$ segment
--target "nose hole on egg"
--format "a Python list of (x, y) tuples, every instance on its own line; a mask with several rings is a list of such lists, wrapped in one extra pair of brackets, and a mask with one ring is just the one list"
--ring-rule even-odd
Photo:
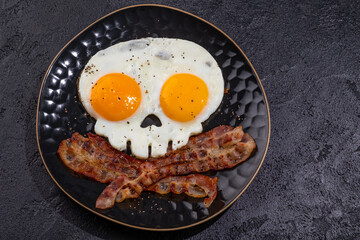
[(162, 126), (161, 120), (155, 115), (153, 114), (151, 114), (147, 116), (142, 122), (140, 126), (143, 128), (147, 128), (146, 127), (154, 125), (158, 127)]

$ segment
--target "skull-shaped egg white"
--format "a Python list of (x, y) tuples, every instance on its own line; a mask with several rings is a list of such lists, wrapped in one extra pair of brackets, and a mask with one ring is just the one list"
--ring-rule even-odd
[[(147, 38), (119, 43), (97, 53), (90, 59), (79, 79), (78, 88), (81, 101), (88, 113), (97, 120), (95, 126), (95, 132), (100, 135), (106, 136), (113, 147), (120, 150), (125, 150), (129, 141), (131, 142), (131, 152), (139, 158), (149, 158), (149, 145), (151, 148), (151, 157), (163, 156), (167, 152), (168, 143), (172, 140), (172, 148), (176, 149), (186, 144), (190, 136), (202, 132), (202, 124), (218, 107), (221, 103), (224, 91), (224, 83), (221, 71), (215, 59), (202, 47), (192, 42), (179, 39), (157, 38)], [(104, 76), (112, 73), (124, 74), (134, 79), (140, 88), (141, 94), (137, 107), (131, 115), (124, 119), (116, 121), (111, 121), (105, 118), (95, 110), (91, 102), (91, 93), (98, 80)], [(191, 74), (201, 79), (206, 85), (208, 91), (206, 104), (198, 114), (193, 116), (191, 120), (181, 121), (169, 117), (160, 104), (160, 97), (163, 88), (168, 79), (177, 74)], [(149, 115), (156, 115), (161, 122), (161, 126), (152, 125), (145, 127), (140, 126)], [(183, 107), (169, 104), (168, 108), (176, 107), (180, 115)], [(129, 89), (125, 83), (123, 90)], [(199, 94), (194, 90), (194, 98)]]

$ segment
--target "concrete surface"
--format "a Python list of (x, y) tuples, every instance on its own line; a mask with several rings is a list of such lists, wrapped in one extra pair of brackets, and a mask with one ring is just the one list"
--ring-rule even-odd
[(35, 119), (37, 99), (43, 75), (54, 56), (76, 34), (95, 20), (112, 11), (128, 5), (143, 3), (143, 1), (38, 1), (2, 0), (0, 4), (0, 160), (0, 227), (1, 239), (96, 239), (100, 238), (141, 239), (288, 239), (360, 239), (360, 79), (360, 23), (360, 5), (358, 1), (280, 1), (276, 3), (262, 0), (248, 1), (203, 0), (197, 1), (154, 1), (191, 12), (213, 23), (235, 40), (248, 56), (261, 78), (269, 100), (272, 124), (270, 148), (263, 166), (255, 180), (238, 201), (220, 217), (206, 224), (183, 231), (164, 233), (144, 232), (123, 227), (98, 217), (79, 206), (67, 197), (52, 181), (41, 162), (35, 139)]

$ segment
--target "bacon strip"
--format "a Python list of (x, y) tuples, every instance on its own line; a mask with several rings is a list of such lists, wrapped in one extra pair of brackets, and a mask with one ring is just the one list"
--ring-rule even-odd
[[(79, 133), (74, 133), (72, 138), (62, 141), (57, 152), (65, 164), (70, 168), (76, 172), (104, 183), (112, 182), (103, 192), (99, 197), (96, 203), (97, 208), (105, 209), (113, 206), (115, 201), (122, 201), (127, 198), (138, 197), (143, 190), (155, 190), (160, 193), (165, 191), (160, 188), (166, 183), (170, 186), (188, 186), (183, 190), (178, 190), (174, 187), (171, 191), (175, 193), (180, 192), (184, 192), (189, 195), (198, 196), (202, 194), (193, 194), (196, 185), (184, 183), (184, 178), (173, 178), (169, 176), (184, 175), (194, 172), (204, 172), (210, 170), (219, 170), (232, 167), (246, 160), (250, 155), (256, 146), (254, 141), (251, 136), (243, 132), (241, 126), (236, 128), (228, 126), (220, 126), (210, 131), (190, 138), (188, 144), (180, 149), (169, 152), (163, 157), (146, 161), (137, 160), (111, 147), (109, 143), (99, 136), (89, 133), (87, 138), (82, 137)], [(203, 200), (208, 207), (216, 196), (212, 194), (211, 182), (211, 178), (197, 174), (196, 173), (194, 178), (203, 179), (203, 181), (199, 180), (197, 185), (204, 191), (207, 192), (209, 197)]]
[(199, 198), (209, 196), (203, 200), (206, 207), (209, 207), (213, 201), (216, 197), (217, 193), (217, 187), (218, 177), (212, 178), (207, 176), (198, 174), (192, 174), (187, 176), (171, 176), (161, 180), (145, 190), (150, 191), (154, 191), (160, 194), (166, 194), (170, 192), (178, 194), (184, 193), (192, 197)]
[(186, 145), (180, 149), (174, 151), (170, 151), (162, 157), (158, 158), (149, 158), (148, 161), (151, 161), (157, 168), (165, 166), (171, 164), (189, 161), (197, 160), (199, 156), (202, 157), (207, 154), (208, 151), (219, 149), (219, 146), (225, 145), (228, 143), (239, 141), (241, 140), (244, 134), (240, 125), (234, 132), (234, 128), (230, 126), (223, 125), (215, 128), (207, 132), (191, 137)]
[(119, 176), (107, 186), (101, 194), (102, 198), (102, 201), (96, 202), (96, 207), (100, 209), (105, 209), (110, 207), (107, 206), (113, 206), (115, 202), (116, 197), (119, 192), (124, 184), (125, 184), (130, 181), (128, 180), (130, 179), (125, 176), (120, 176), (122, 175)]
[[(170, 176), (163, 179), (155, 183), (149, 187), (144, 190), (149, 191), (153, 191), (160, 194), (166, 194), (170, 192), (177, 194), (185, 193), (186, 195), (197, 198), (208, 197), (204, 199), (204, 203), (206, 207), (209, 207), (217, 195), (217, 187), (218, 177), (212, 178), (207, 176), (198, 174), (193, 174), (185, 176)], [(128, 198), (136, 198), (140, 196), (136, 191), (129, 187), (125, 187), (117, 193), (116, 202), (121, 202)], [(122, 181), (121, 179), (118, 181)], [(129, 183), (129, 181), (126, 182)]]
[(124, 175), (131, 178), (139, 176), (140, 172), (140, 165), (144, 162), (133, 158), (122, 152), (115, 149), (101, 137), (92, 133), (88, 133), (88, 139), (79, 134), (80, 133), (75, 132), (72, 137), (61, 142), (57, 152), (64, 163), (71, 169), (76, 172), (86, 176), (102, 183), (108, 183), (114, 180), (117, 176)]
[[(119, 187), (110, 189), (118, 194), (122, 194), (121, 198), (126, 198), (127, 194), (133, 195), (137, 194), (140, 195), (142, 191), (160, 180), (169, 176), (188, 174), (194, 172), (205, 172), (211, 170), (220, 170), (233, 167), (249, 158), (256, 145), (252, 137), (248, 134), (243, 132), (242, 127), (233, 128), (228, 126), (220, 126), (208, 132), (191, 138), (190, 141), (190, 147), (187, 145), (175, 151), (172, 151), (162, 158), (145, 162), (141, 164), (142, 173), (136, 178), (128, 181), (122, 185), (116, 185)], [(111, 203), (108, 206), (105, 202), (113, 203), (116, 199), (108, 200), (109, 197), (114, 197), (102, 193), (96, 201), (96, 207), (103, 209), (112, 207)], [(125, 185), (127, 189), (121, 190)], [(167, 163), (160, 163), (161, 160)], [(208, 135), (212, 139), (207, 139)], [(103, 191), (109, 191), (107, 188)], [(117, 182), (121, 180), (116, 179)]]

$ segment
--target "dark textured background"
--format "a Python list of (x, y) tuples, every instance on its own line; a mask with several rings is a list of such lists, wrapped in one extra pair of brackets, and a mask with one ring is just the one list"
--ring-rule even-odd
[(32, 238), (79, 239), (86, 238), (155, 239), (160, 238), (183, 239), (268, 239), (275, 238), (360, 239), (360, 69), (360, 5), (358, 1), (327, 1), (317, 3), (313, 1), (283, 2), (272, 3), (264, 0), (247, 2), (231, 1), (155, 1), (159, 3), (183, 9), (210, 21), (228, 34), (243, 50), (252, 62), (262, 81), (269, 100), (272, 125), (272, 134), (269, 150), (263, 166), (252, 184), (232, 207), (220, 217), (205, 224), (186, 230), (165, 233), (145, 232), (124, 227), (98, 217), (79, 206), (63, 194), (47, 174), (38, 153), (35, 136), (35, 119), (37, 99), (43, 76), (48, 66), (59, 50), (81, 30), (102, 16), (122, 7), (145, 2), (139, 1), (30, 1), (2, 0), (0, 4), (0, 169), (0, 230), (1, 238)]

